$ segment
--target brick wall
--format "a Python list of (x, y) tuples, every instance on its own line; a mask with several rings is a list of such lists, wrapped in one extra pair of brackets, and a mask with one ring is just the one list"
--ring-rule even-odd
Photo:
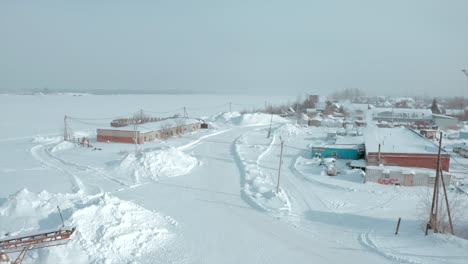
[[(437, 154), (420, 154), (398, 153), (381, 153), (381, 160), (383, 165), (390, 166), (413, 167), (421, 168), (436, 169), (437, 167)], [(449, 171), (450, 160), (450, 156), (447, 154), (441, 154), (441, 162), (442, 170)], [(369, 165), (378, 165), (378, 153), (372, 152), (367, 154), (367, 161)]]

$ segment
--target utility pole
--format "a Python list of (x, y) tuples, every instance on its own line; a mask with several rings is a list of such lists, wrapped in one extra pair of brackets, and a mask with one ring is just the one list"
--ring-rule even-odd
[(428, 229), (430, 228), (434, 230), (434, 233), (438, 233), (438, 225), (437, 221), (438, 207), (439, 186), (440, 166), (441, 147), (442, 143), (442, 132), (440, 132), (439, 143), (438, 155), (437, 162), (437, 168), (435, 181), (434, 185), (432, 202), (430, 215), (429, 222), (426, 227), (425, 234), (426, 236), (428, 233)]
[(134, 119), (134, 135), (135, 151), (135, 155), (137, 155), (138, 151), (138, 130), (137, 132), (138, 127), (138, 123), (137, 119)]
[(440, 171), (442, 183), (446, 205), (447, 210), (448, 218), (451, 234), (454, 235), (453, 223), (452, 222), (450, 206), (448, 200), (448, 199), (445, 182), (442, 171), (442, 168)]
[(64, 141), (68, 141), (69, 139), (68, 135), (67, 122), (67, 117), (65, 114), (64, 119)]
[(267, 138), (269, 138), (271, 134), (272, 122), (273, 117), (273, 113), (271, 113), (270, 125), (269, 128)]
[(229, 102), (229, 112), (232, 112), (232, 104), (233, 103)]
[(283, 154), (283, 150), (284, 142), (280, 136), (281, 146), (280, 155), (279, 166), (278, 173), (277, 184), (276, 193), (279, 193), (280, 175), (281, 173), (282, 160)]
[(184, 118), (188, 118), (188, 114), (186, 110), (186, 108), (184, 105), (183, 110), (184, 114), (183, 115)]

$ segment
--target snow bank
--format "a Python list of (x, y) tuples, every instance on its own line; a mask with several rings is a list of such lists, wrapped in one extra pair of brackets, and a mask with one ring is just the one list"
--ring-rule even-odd
[(292, 136), (296, 136), (302, 133), (304, 131), (299, 126), (289, 123), (286, 124), (278, 128), (275, 132), (276, 135), (280, 136), (285, 140)]
[(220, 123), (231, 123), (233, 119), (237, 119), (242, 115), (238, 112), (224, 112), (215, 115), (209, 118), (208, 119), (213, 122)]
[[(242, 176), (242, 193), (245, 200), (253, 206), (274, 214), (277, 216), (288, 216), (291, 210), (291, 205), (287, 195), (281, 187), (278, 193), (276, 191), (276, 183), (274, 182), (270, 173), (263, 170), (260, 164), (263, 158), (268, 155), (271, 150), (274, 140), (272, 140), (269, 147), (253, 145), (249, 145), (248, 138), (244, 136), (237, 139), (235, 148), (239, 164), (241, 166)], [(263, 139), (265, 138), (263, 133), (257, 131), (258, 135)]]
[(37, 135), (30, 141), (33, 143), (49, 143), (53, 141), (57, 141), (61, 139), (60, 137), (49, 137)]
[(12, 196), (0, 206), (0, 238), (9, 231), (11, 236), (28, 233), (45, 231), (60, 228), (61, 224), (56, 208), (59, 204), (62, 210), (66, 226), (71, 227), (76, 227), (76, 231), (69, 243), (65, 246), (41, 249), (30, 255), (34, 263), (140, 263), (144, 257), (157, 251), (172, 239), (174, 235), (167, 230), (165, 226), (176, 223), (172, 219), (141, 207), (131, 202), (124, 201), (106, 194), (96, 197), (92, 197), (75, 194), (51, 194), (44, 191), (40, 193), (32, 193), (25, 189)]
[(137, 182), (142, 178), (158, 179), (162, 177), (172, 177), (184, 175), (190, 172), (197, 164), (197, 159), (187, 154), (176, 148), (170, 148), (168, 149), (145, 152), (135, 155), (134, 153), (128, 154), (120, 163), (117, 169), (120, 173), (131, 174)]
[[(236, 124), (245, 126), (248, 125), (265, 125), (270, 124), (270, 121), (272, 117), (270, 114), (259, 113), (255, 113), (251, 114), (245, 114), (241, 116)], [(275, 123), (287, 123), (288, 121), (280, 116), (274, 115), (273, 114), (273, 118), (272, 122)]]
[(63, 141), (53, 147), (51, 150), (51, 152), (55, 152), (67, 150), (75, 148), (76, 145), (74, 143), (67, 141)]
[[(258, 125), (266, 125), (270, 123), (271, 118), (272, 118), (270, 114), (258, 113), (241, 114), (238, 112), (226, 112), (215, 115), (208, 119), (213, 122), (223, 124), (229, 124), (241, 126)], [(272, 123), (285, 123), (289, 121), (277, 115), (273, 115)]]

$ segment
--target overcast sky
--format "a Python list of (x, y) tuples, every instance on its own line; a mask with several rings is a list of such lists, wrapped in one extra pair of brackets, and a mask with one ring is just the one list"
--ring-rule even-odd
[(150, 89), (231, 92), (318, 93), (327, 94), (333, 89), (360, 88), (371, 94), (391, 94), (410, 95), (426, 93), (437, 95), (468, 95), (468, 79), (460, 70), (468, 67), (468, 0), (330, 0), (314, 1), (232, 0), (102, 1), (95, 0), (65, 1), (38, 1), (0, 0), (0, 90), (41, 88), (64, 89)]

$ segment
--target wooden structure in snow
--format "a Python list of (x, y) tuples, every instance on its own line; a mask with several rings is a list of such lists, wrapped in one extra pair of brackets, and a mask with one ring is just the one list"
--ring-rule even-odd
[[(76, 229), (74, 228), (67, 230), (60, 230), (36, 234), (20, 237), (11, 238), (0, 240), (0, 262), (16, 264), (20, 264), (24, 258), (25, 254), (32, 249), (36, 249), (55, 246), (63, 245), (67, 244), (72, 236)], [(19, 253), (20, 253), (14, 261), (10, 262), (7, 254), (12, 253)]]

